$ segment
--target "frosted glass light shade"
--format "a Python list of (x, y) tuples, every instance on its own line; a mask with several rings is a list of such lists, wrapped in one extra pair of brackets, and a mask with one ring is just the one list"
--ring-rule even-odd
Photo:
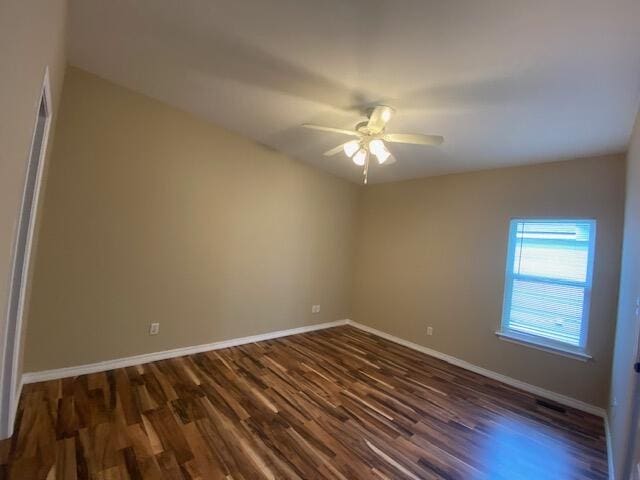
[(344, 144), (343, 149), (346, 155), (350, 158), (357, 152), (360, 147), (359, 141), (355, 140), (354, 140)]
[(367, 151), (363, 148), (361, 148), (352, 158), (354, 163), (359, 166), (363, 166), (365, 163), (367, 155)]
[(383, 164), (390, 156), (390, 152), (385, 148), (385, 150), (381, 152), (375, 153), (376, 156), (379, 164)]
[(387, 148), (383, 141), (379, 139), (373, 139), (369, 144), (369, 148), (371, 152), (377, 157), (379, 164), (383, 164), (389, 157), (390, 153)]

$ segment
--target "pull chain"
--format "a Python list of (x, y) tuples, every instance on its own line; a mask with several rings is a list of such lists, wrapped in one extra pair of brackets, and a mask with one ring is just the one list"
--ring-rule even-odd
[(366, 185), (368, 180), (368, 176), (369, 160), (370, 155), (368, 153), (365, 160), (364, 173), (363, 171), (364, 177), (364, 184)]

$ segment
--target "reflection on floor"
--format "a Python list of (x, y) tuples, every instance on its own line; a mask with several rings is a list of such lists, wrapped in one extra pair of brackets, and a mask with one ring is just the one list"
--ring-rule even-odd
[(103, 478), (108, 479), (345, 479), (606, 479), (607, 460), (602, 420), (591, 415), (553, 405), (541, 404), (531, 395), (350, 327), (336, 328), (84, 376), (29, 385), (24, 388), (15, 437), (0, 444), (0, 478), (29, 479)]

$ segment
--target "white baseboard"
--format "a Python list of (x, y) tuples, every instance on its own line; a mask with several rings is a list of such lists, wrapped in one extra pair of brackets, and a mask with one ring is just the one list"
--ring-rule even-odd
[(127, 357), (78, 366), (27, 373), (23, 374), (21, 385), (26, 384), (81, 375), (152, 362), (155, 361), (262, 341), (292, 335), (349, 324), (362, 330), (445, 361), (449, 363), (553, 401), (571, 407), (605, 418), (606, 414), (604, 409), (561, 394), (556, 393), (475, 365), (460, 359), (400, 338), (374, 328), (346, 319), (336, 321), (300, 327), (199, 345)]
[(536, 386), (475, 365), (460, 359), (423, 346), (403, 339), (371, 327), (349, 320), (347, 323), (355, 327), (404, 346), (422, 352), (451, 364), (479, 374), (525, 391), (527, 392), (582, 411), (606, 418), (606, 413), (604, 409), (573, 398), (544, 389)]
[(336, 321), (300, 327), (250, 336), (193, 346), (127, 357), (78, 366), (34, 372), (23, 373), (22, 383), (26, 384), (82, 375), (147, 363), (160, 360), (220, 349), (298, 334), (317, 330), (330, 328), (347, 324), (349, 320)]

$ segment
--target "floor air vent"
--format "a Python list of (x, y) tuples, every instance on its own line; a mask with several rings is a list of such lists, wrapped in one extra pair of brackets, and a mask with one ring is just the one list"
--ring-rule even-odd
[(563, 406), (543, 400), (537, 398), (536, 403), (536, 404), (549, 409), (562, 413), (566, 413), (566, 409)]

